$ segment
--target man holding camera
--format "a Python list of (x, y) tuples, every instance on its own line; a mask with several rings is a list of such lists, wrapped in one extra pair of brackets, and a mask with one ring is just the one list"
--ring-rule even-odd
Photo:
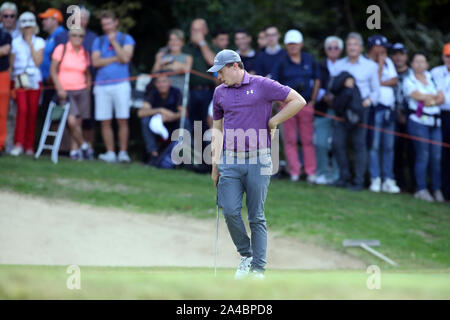
[(303, 150), (303, 164), (307, 177), (308, 183), (315, 183), (316, 161), (315, 147), (313, 143), (314, 127), (314, 105), (317, 99), (318, 91), (320, 86), (319, 71), (318, 65), (312, 55), (302, 51), (303, 43), (303, 37), (300, 31), (293, 29), (287, 32), (284, 39), (286, 47), (287, 55), (283, 57), (275, 64), (271, 73), (273, 79), (292, 88), (302, 95), (308, 103), (302, 110), (283, 124), (283, 132), (285, 152), (288, 163), (291, 181), (298, 181), (300, 174), (300, 165), (297, 147), (297, 134), (299, 131)]

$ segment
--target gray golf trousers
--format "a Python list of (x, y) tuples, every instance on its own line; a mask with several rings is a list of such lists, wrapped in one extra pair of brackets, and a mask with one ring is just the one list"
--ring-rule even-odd
[[(240, 157), (235, 154), (224, 151), (221, 164), (218, 164), (218, 169), (220, 176), (218, 184), (218, 204), (222, 209), (229, 232), (239, 254), (244, 257), (253, 257), (252, 266), (254, 270), (264, 271), (266, 263), (267, 233), (266, 222), (264, 211), (264, 206), (271, 175), (272, 171), (272, 163), (270, 153), (270, 149), (265, 149), (265, 153), (258, 155), (253, 155), (247, 158)], [(251, 239), (248, 237), (246, 229), (241, 216), (242, 202), (244, 191), (246, 194), (246, 203), (248, 210), (248, 219), (251, 232)]]

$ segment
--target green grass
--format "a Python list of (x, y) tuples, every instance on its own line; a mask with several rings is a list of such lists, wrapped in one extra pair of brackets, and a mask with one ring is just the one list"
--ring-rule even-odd
[[(293, 184), (285, 180), (275, 180), (271, 182), (266, 203), (266, 215), (269, 228), (283, 234), (342, 251), (342, 240), (348, 238), (381, 239), (380, 251), (398, 263), (402, 270), (431, 268), (438, 269), (446, 269), (450, 267), (450, 208), (448, 204), (431, 204), (420, 201), (407, 194), (398, 195), (374, 194), (366, 191), (357, 193), (325, 186), (311, 186), (304, 183)], [(98, 206), (119, 208), (146, 214), (157, 213), (176, 213), (203, 219), (215, 217), (215, 190), (208, 175), (201, 175), (183, 170), (160, 170), (146, 167), (138, 163), (127, 165), (114, 165), (97, 162), (75, 162), (61, 157), (59, 165), (52, 164), (46, 156), (37, 161), (25, 157), (15, 158), (5, 156), (0, 159), (0, 189), (55, 199), (64, 199)], [(377, 264), (384, 269), (389, 269), (389, 266), (358, 248), (344, 250), (350, 254), (358, 256), (369, 264)]]
[(217, 278), (213, 278), (213, 270), (200, 268), (123, 268), (101, 267), (80, 267), (80, 290), (68, 290), (66, 284), (69, 276), (66, 267), (52, 266), (0, 266), (0, 299), (238, 299), (255, 299), (259, 300), (270, 299), (346, 299), (450, 299), (450, 279), (448, 270), (443, 270), (412, 272), (382, 271), (380, 277), (380, 289), (369, 290), (366, 285), (369, 275), (364, 270), (358, 271), (290, 271), (268, 270), (264, 281), (247, 280), (243, 281), (232, 281), (233, 269), (219, 269)]

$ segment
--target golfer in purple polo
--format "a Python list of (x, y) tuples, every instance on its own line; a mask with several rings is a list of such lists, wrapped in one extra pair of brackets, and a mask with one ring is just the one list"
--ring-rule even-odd
[[(266, 259), (267, 237), (266, 221), (264, 213), (264, 205), (272, 171), (272, 163), (270, 151), (271, 141), (278, 125), (295, 115), (306, 103), (302, 96), (292, 89), (268, 78), (248, 74), (244, 69), (240, 56), (232, 50), (222, 50), (216, 55), (213, 66), (207, 72), (218, 72), (218, 77), (223, 83), (215, 89), (213, 100), (213, 142), (211, 146), (212, 154), (212, 179), (218, 190), (218, 204), (222, 209), (230, 235), (241, 257), (241, 261), (235, 274), (236, 279), (247, 277), (264, 278)], [(248, 208), (248, 218), (251, 231), (250, 239), (241, 216), (242, 200), (244, 192), (246, 193), (246, 204)], [(286, 104), (282, 110), (272, 117), (272, 105), (273, 101), (280, 101)]]

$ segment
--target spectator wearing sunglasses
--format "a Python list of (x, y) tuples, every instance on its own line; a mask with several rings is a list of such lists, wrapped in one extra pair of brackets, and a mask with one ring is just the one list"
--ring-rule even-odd
[(341, 56), (343, 49), (343, 40), (335, 36), (330, 36), (325, 39), (324, 48), (326, 58), (319, 62), (321, 86), (319, 90), (318, 99), (314, 109), (319, 112), (315, 113), (314, 126), (314, 142), (316, 153), (317, 165), (316, 176), (316, 184), (331, 184), (337, 181), (339, 177), (339, 170), (334, 155), (330, 158), (330, 152), (332, 148), (332, 135), (334, 128), (334, 122), (331, 117), (335, 115), (332, 105), (332, 95), (328, 90), (330, 75), (333, 71), (337, 61)]
[(2, 28), (7, 32), (9, 33), (12, 38), (13, 39), (21, 35), (17, 22), (17, 7), (14, 3), (10, 2), (5, 2), (1, 5), (0, 10), (0, 28)]
[(93, 151), (89, 144), (84, 140), (82, 132), (82, 120), (90, 118), (91, 114), (90, 107), (90, 102), (91, 76), (89, 67), (90, 63), (89, 54), (82, 45), (85, 34), (84, 29), (81, 28), (77, 29), (71, 29), (69, 32), (69, 41), (65, 44), (61, 44), (56, 47), (52, 55), (52, 61), (50, 70), (52, 79), (57, 91), (57, 95), (61, 103), (65, 103), (68, 100), (70, 104), (69, 114), (67, 122), (70, 130), (72, 139), (71, 146), (70, 157), (75, 160), (88, 159), (93, 157)]

